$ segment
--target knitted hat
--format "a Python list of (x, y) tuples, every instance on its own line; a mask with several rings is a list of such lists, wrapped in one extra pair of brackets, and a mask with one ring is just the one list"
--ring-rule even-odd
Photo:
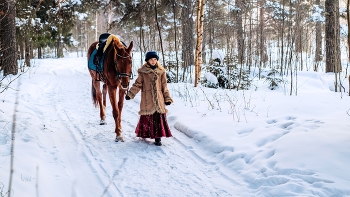
[(159, 60), (159, 57), (156, 51), (150, 51), (146, 53), (146, 57), (145, 59), (146, 63), (149, 59), (153, 58), (157, 58), (155, 59)]

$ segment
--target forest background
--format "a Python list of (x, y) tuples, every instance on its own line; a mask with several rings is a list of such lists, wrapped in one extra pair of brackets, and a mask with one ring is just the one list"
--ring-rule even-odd
[[(252, 67), (260, 69), (256, 76), (261, 78), (261, 72), (268, 69), (273, 76), (296, 76), (298, 70), (329, 72), (335, 72), (335, 91), (345, 91), (341, 84), (347, 76), (349, 49), (349, 0), (280, 0), (276, 1), (262, 0), (253, 1), (245, 0), (206, 0), (183, 0), (179, 1), (171, 0), (138, 1), (118, 0), (96, 1), (92, 0), (1, 0), (0, 7), (0, 71), (1, 75), (0, 92), (4, 91), (10, 82), (2, 80), (8, 75), (26, 71), (25, 67), (31, 67), (30, 60), (34, 58), (56, 57), (60, 58), (64, 56), (63, 51), (76, 51), (77, 56), (84, 56), (90, 44), (98, 39), (99, 34), (107, 32), (120, 36), (125, 43), (135, 41), (134, 51), (141, 52), (141, 56), (149, 50), (155, 50), (160, 52), (162, 62), (175, 76), (174, 82), (185, 81), (193, 73), (192, 66), (195, 66), (196, 84), (201, 81), (211, 87), (218, 87), (243, 89), (248, 88), (242, 85), (244, 78), (244, 73), (249, 73)], [(217, 84), (207, 84), (204, 78), (200, 78), (202, 70), (212, 73), (219, 80)], [(209, 65), (225, 67), (224, 73), (230, 77), (220, 77), (221, 69), (217, 70)], [(283, 83), (283, 79), (271, 80), (271, 88), (279, 83)], [(223, 57), (214, 57), (215, 51), (222, 51)], [(203, 69), (207, 64), (209, 68)], [(19, 59), (25, 60), (18, 63)]]

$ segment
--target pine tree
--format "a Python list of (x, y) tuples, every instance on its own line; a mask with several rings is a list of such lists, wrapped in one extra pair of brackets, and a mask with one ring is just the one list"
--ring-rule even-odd
[(0, 48), (1, 62), (0, 66), (3, 71), (4, 76), (11, 74), (16, 75), (18, 72), (16, 43), (16, 39), (15, 35), (16, 35), (15, 21), (16, 11), (15, 0), (7, 0), (0, 3), (0, 13), (1, 17), (0, 22)]
[(326, 51), (326, 72), (334, 72), (336, 73), (341, 71), (340, 64), (340, 35), (339, 14), (339, 0), (326, 0), (325, 3), (325, 7), (326, 23), (325, 27)]

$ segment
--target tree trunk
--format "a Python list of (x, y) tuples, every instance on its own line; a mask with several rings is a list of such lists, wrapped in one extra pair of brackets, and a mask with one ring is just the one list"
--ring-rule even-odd
[(1, 46), (0, 46), (2, 57), (2, 66), (4, 76), (10, 75), (11, 74), (16, 75), (18, 72), (17, 55), (16, 42), (16, 38), (15, 19), (16, 13), (15, 0), (8, 0), (5, 2), (0, 4), (0, 12), (7, 13), (2, 19), (0, 22), (0, 34), (1, 42), (0, 40)]
[(29, 38), (27, 37), (25, 37), (25, 64), (28, 68), (29, 67), (31, 66), (30, 61), (31, 57), (30, 59), (30, 47)]
[(250, 72), (253, 60), (252, 62), (252, 52), (253, 54), (252, 45), (253, 36), (252, 38), (253, 27), (251, 26), (253, 26), (252, 17), (249, 17), (249, 37), (246, 39), (248, 39), (248, 43), (247, 56), (248, 56), (247, 59), (248, 68), (249, 72)]
[(326, 21), (325, 28), (326, 50), (326, 72), (334, 72), (336, 73), (341, 71), (340, 66), (340, 42), (339, 35), (340, 37), (339, 16), (339, 0), (326, 0), (325, 3)]
[(42, 50), (41, 46), (38, 46), (37, 51), (38, 55), (38, 59), (42, 59)]
[(34, 57), (34, 52), (33, 45), (33, 41), (30, 41), (30, 47), (29, 45), (30, 51), (30, 59), (33, 59)]
[(61, 38), (61, 34), (58, 39), (57, 46), (57, 58), (63, 58), (64, 57), (63, 50), (63, 43), (60, 41), (62, 41)]
[(173, 6), (173, 15), (174, 31), (174, 37), (175, 43), (174, 41), (175, 46), (175, 50), (176, 62), (176, 82), (178, 82), (179, 70), (179, 62), (178, 55), (177, 38), (177, 29), (176, 18), (177, 20), (176, 13), (176, 2), (177, 1), (173, 0), (172, 4)]
[[(322, 60), (322, 36), (321, 27), (321, 23), (322, 22), (318, 21), (316, 23), (316, 30), (315, 41), (316, 45), (315, 54), (315, 60), (314, 71), (318, 71), (318, 68), (319, 64)], [(316, 0), (316, 5), (320, 6), (320, 0)]]
[(282, 23), (280, 27), (281, 41), (281, 49), (280, 56), (281, 54), (280, 70), (280, 75), (283, 75), (284, 67), (284, 35), (285, 19), (285, 13), (284, 8), (285, 10), (284, 1), (282, 1), (282, 13), (283, 11), (282, 18)]
[(300, 0), (296, 3), (296, 7), (295, 26), (295, 30), (294, 34), (295, 38), (295, 46), (294, 48), (296, 53), (301, 53), (302, 51), (302, 31), (303, 29), (301, 25), (301, 15), (302, 13), (300, 5), (301, 4)]
[[(348, 33), (347, 37), (348, 41), (347, 39), (348, 49), (348, 62), (350, 62), (350, 9), (349, 11), (350, 7), (350, 0), (347, 0), (347, 17)], [(349, 93), (350, 95), (350, 92)]]
[(197, 30), (196, 56), (195, 67), (195, 80), (194, 87), (198, 87), (197, 86), (200, 80), (201, 67), (202, 63), (202, 46), (203, 34), (203, 30), (204, 12), (205, 0), (197, 0), (197, 21), (196, 19), (197, 26), (196, 30)]
[[(213, 21), (211, 15), (211, 10), (212, 10), (210, 6), (208, 6), (208, 14), (207, 12), (208, 17), (207, 30), (208, 40), (209, 56), (210, 61), (212, 60), (213, 46), (213, 40), (214, 34), (213, 25)], [(209, 0), (209, 4), (211, 5), (212, 4), (212, 0)]]
[(238, 62), (239, 64), (243, 64), (244, 62), (245, 56), (244, 58), (245, 50), (244, 36), (243, 25), (243, 10), (244, 0), (237, 0), (236, 3), (236, 5), (238, 9), (236, 17), (237, 27), (237, 32), (238, 56)]
[(183, 32), (182, 39), (182, 46), (183, 44), (182, 51), (182, 58), (184, 71), (182, 79), (185, 80), (185, 74), (188, 70), (187, 68), (192, 65), (194, 65), (194, 58), (193, 49), (195, 48), (194, 44), (193, 35), (193, 29), (192, 10), (193, 5), (192, 4), (192, 0), (183, 0), (182, 15), (181, 13), (182, 31)]
[(23, 38), (22, 34), (21, 37), (20, 35), (17, 41), (18, 47), (19, 45), (20, 59), (22, 59), (22, 61), (25, 57), (25, 47), (23, 39)]
[(259, 32), (260, 36), (259, 45), (259, 49), (260, 63), (259, 68), (264, 67), (265, 67), (265, 63), (268, 59), (266, 51), (265, 39), (266, 41), (265, 35), (266, 37), (265, 33), (264, 28), (265, 30), (265, 19), (264, 17), (265, 9), (263, 5), (265, 4), (265, 0), (264, 0), (260, 2), (260, 7), (259, 12), (260, 16), (259, 21)]
[[(143, 50), (145, 50), (144, 43), (145, 38), (144, 40), (143, 29), (143, 24), (141, 14), (141, 10), (139, 13), (140, 33), (139, 31), (140, 35), (140, 50), (141, 56), (142, 58), (143, 56)], [(141, 58), (141, 65), (143, 65), (143, 59)]]
[(237, 57), (238, 55), (238, 63), (240, 66), (239, 74), (238, 78), (237, 91), (239, 90), (242, 78), (241, 76), (244, 62), (245, 58), (245, 44), (244, 39), (243, 20), (243, 12), (245, 0), (236, 0), (236, 5), (238, 9), (236, 17), (237, 27), (237, 45), (238, 52)]
[(164, 68), (166, 66), (165, 61), (164, 54), (163, 45), (161, 32), (159, 23), (158, 19), (157, 4), (157, 0), (154, 0), (155, 14), (155, 19), (157, 26), (159, 35), (159, 39), (160, 43), (163, 60), (163, 64)]

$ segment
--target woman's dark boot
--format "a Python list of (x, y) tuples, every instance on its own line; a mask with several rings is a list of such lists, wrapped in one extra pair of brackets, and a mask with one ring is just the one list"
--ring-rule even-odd
[(161, 146), (162, 145), (161, 140), (161, 138), (155, 138), (155, 145), (157, 146)]

